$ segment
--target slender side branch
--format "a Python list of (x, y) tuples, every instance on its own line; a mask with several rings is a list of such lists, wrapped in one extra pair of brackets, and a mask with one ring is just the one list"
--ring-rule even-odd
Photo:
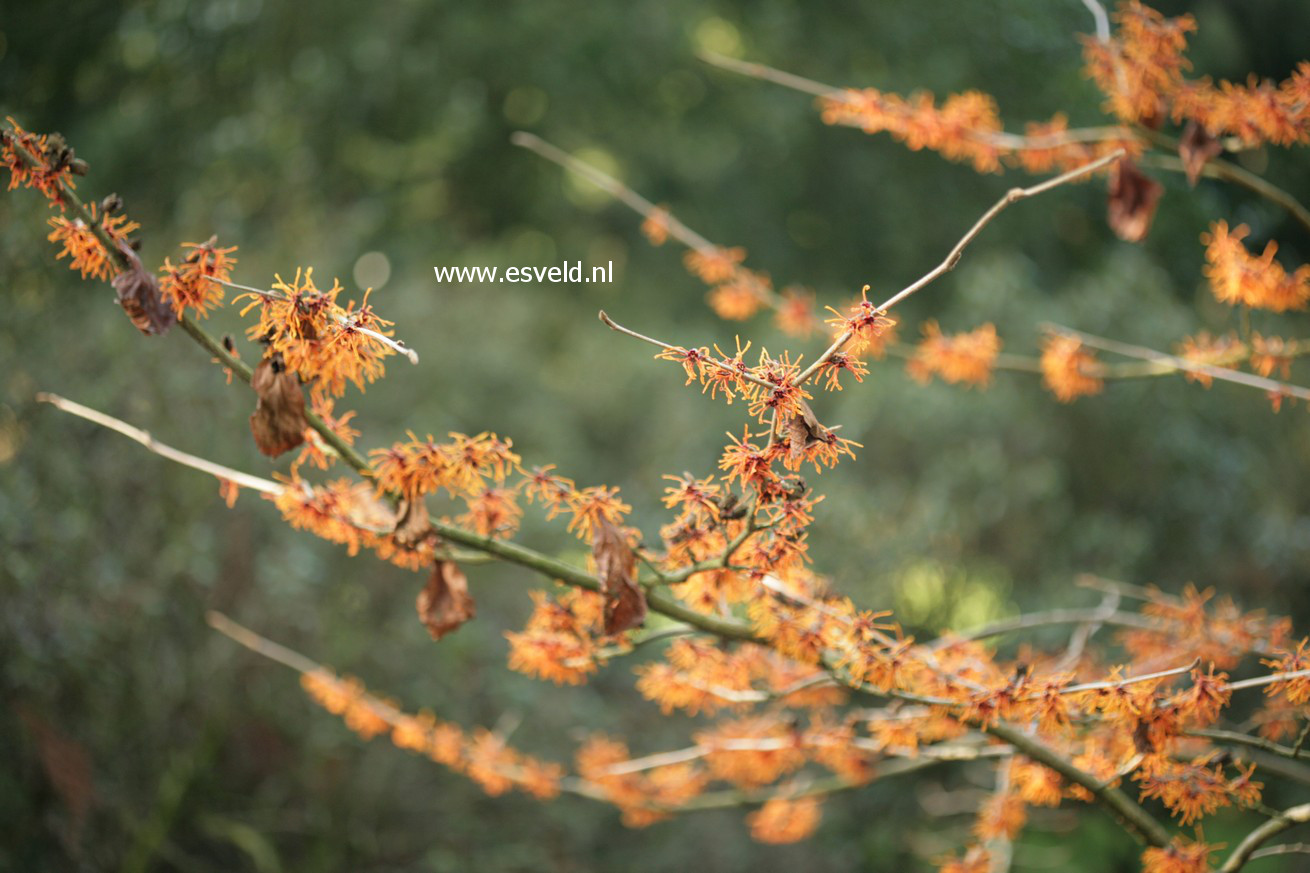
[(1200, 664), (1200, 658), (1196, 658), (1189, 664), (1156, 672), (1130, 677), (1115, 681), (1110, 680), (1084, 683), (1063, 688), (1059, 693), (1068, 694), (1116, 688), (1138, 683), (1173, 677), (1189, 673)]
[[(238, 359), (200, 325), (190, 313), (184, 312), (178, 319), (178, 325), (199, 344), (210, 352), (224, 367), (247, 383), (251, 382), (252, 372), (250, 367)], [(107, 254), (121, 270), (129, 270), (132, 266), (126, 254), (117, 247), (75, 192), (60, 182), (59, 189), (63, 200), (77, 215), (97, 239)], [(338, 435), (313, 411), (305, 408), (305, 417), (308, 424), (351, 466), (359, 472), (367, 470), (369, 466), (368, 461)], [(21, 148), (15, 151), (25, 163), (28, 159)]]
[[(443, 539), (527, 568), (570, 585), (596, 591), (600, 590), (600, 583), (595, 577), (578, 567), (515, 543), (483, 536), (433, 517), (431, 526)], [(110, 416), (53, 395), (41, 394), (38, 399), (132, 438), (153, 452), (176, 462), (266, 493), (275, 493), (284, 489), (280, 484), (221, 466), (165, 445), (153, 439), (148, 433)], [(647, 590), (647, 602), (651, 609), (704, 631), (727, 639), (763, 643), (749, 626), (736, 620), (703, 614), (689, 608), (666, 591)]]
[[(618, 332), (647, 343), (668, 350), (678, 350), (680, 347), (649, 337), (618, 324), (602, 309), (598, 314), (599, 319), (610, 328)], [(706, 362), (764, 388), (771, 390), (778, 387), (772, 383), (736, 369), (712, 358), (705, 358)]]
[(1216, 873), (1233, 873), (1241, 869), (1260, 845), (1280, 833), (1296, 825), (1310, 821), (1310, 804), (1302, 804), (1288, 809), (1255, 829), (1237, 846)]
[(214, 629), (254, 652), (291, 668), (303, 674), (315, 673), (325, 670), (322, 666), (301, 654), (257, 634), (216, 611), (211, 610), (206, 613), (206, 622)]
[[(1056, 134), (1041, 136), (1030, 136), (999, 131), (991, 132), (970, 131), (966, 134), (975, 140), (991, 143), (1005, 149), (1016, 150), (1053, 148), (1076, 142), (1095, 142), (1118, 141), (1133, 137), (1132, 131), (1122, 126), (1104, 126), (1088, 128), (1068, 129)], [(855, 103), (848, 90), (803, 77), (762, 64), (744, 61), (708, 51), (699, 52), (699, 57), (708, 64), (755, 79), (771, 82), (796, 91), (848, 103)]]
[[(1224, 159), (1216, 157), (1208, 161), (1202, 169), (1202, 176), (1232, 183), (1245, 188), (1279, 206), (1293, 216), (1306, 230), (1310, 230), (1310, 210), (1290, 193), (1274, 185), (1262, 177)], [(1165, 134), (1138, 125), (1138, 133), (1160, 147), (1175, 154), (1152, 154), (1144, 156), (1143, 162), (1169, 171), (1183, 173), (1186, 169), (1181, 159), (1176, 156), (1179, 144), (1176, 139)]]
[(938, 649), (946, 647), (958, 641), (974, 641), (1042, 627), (1069, 624), (1081, 624), (1091, 622), (1143, 629), (1157, 629), (1158, 625), (1146, 618), (1130, 613), (1107, 610), (1103, 607), (1080, 609), (1058, 609), (1023, 615), (986, 624), (954, 636), (943, 637), (930, 644), (930, 648)]
[(1231, 369), (1193, 361), (1147, 348), (1100, 337), (1055, 324), (1047, 324), (1042, 327), (1051, 332), (1078, 340), (1085, 345), (1122, 355), (1171, 366), (1177, 369), (1206, 375), (1213, 378), (1263, 390), (1272, 393), (1310, 401), (1310, 389)]
[(1310, 750), (1303, 751), (1293, 747), (1284, 746), (1264, 738), (1233, 731), (1204, 729), (1190, 729), (1183, 732), (1188, 735), (1205, 738), (1217, 742), (1257, 748), (1279, 756), (1294, 759), (1310, 759)]
[(1250, 855), (1249, 860), (1255, 860), (1260, 858), (1288, 854), (1310, 854), (1310, 844), (1304, 843), (1293, 843), (1291, 844), (1283, 844), (1259, 850)]
[(52, 393), (41, 392), (34, 395), (38, 401), (51, 404), (62, 411), (82, 418), (126, 436), (142, 445), (150, 451), (165, 458), (219, 478), (231, 481), (242, 487), (268, 494), (282, 493), (285, 486), (273, 481), (239, 471), (179, 450), (159, 442), (147, 431), (137, 428), (123, 421)]
[[(883, 313), (953, 269), (958, 263), (965, 249), (996, 216), (1011, 204), (1031, 197), (1088, 175), (1120, 159), (1126, 153), (1122, 148), (1108, 155), (1038, 184), (1025, 188), (1012, 188), (981, 216), (948, 253), (942, 262), (920, 278), (891, 296), (877, 308)], [(845, 330), (832, 344), (829, 348), (795, 379), (796, 383), (801, 384), (808, 380), (818, 369), (847, 343), (853, 334)]]
[[(643, 216), (648, 217), (660, 208), (618, 180), (530, 133), (519, 131), (510, 136), (511, 143), (534, 152), (544, 158), (590, 181)], [(717, 246), (669, 214), (667, 218), (668, 233), (687, 246), (707, 254), (715, 251)]]

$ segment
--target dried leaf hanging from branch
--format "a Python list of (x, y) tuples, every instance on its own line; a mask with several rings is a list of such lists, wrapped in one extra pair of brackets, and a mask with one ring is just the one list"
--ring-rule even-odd
[(832, 438), (832, 432), (818, 421), (808, 403), (801, 401), (798, 414), (793, 415), (786, 428), (788, 443), (789, 460), (794, 466), (802, 462), (808, 449), (819, 443), (829, 443)]
[(603, 516), (594, 524), (593, 555), (605, 602), (604, 613), (604, 633), (613, 634), (639, 626), (644, 622), (647, 611), (645, 596), (635, 581), (636, 557), (621, 531)]
[(1222, 153), (1223, 148), (1219, 140), (1209, 134), (1204, 127), (1193, 120), (1188, 122), (1179, 141), (1179, 154), (1190, 186), (1195, 187), (1208, 161)]
[(128, 245), (121, 245), (120, 250), (129, 262), (129, 267), (113, 278), (112, 284), (117, 294), (117, 301), (133, 323), (142, 333), (149, 335), (163, 335), (178, 321), (175, 312), (162, 298), (156, 278), (145, 270), (138, 255)]
[(258, 397), (256, 407), (250, 418), (251, 429), (258, 447), (263, 454), (274, 457), (302, 444), (307, 425), (304, 396), (297, 375), (285, 369), (280, 355), (276, 353), (260, 361), (253, 374), (251, 384)]
[(1164, 190), (1162, 185), (1139, 171), (1135, 164), (1125, 158), (1115, 163), (1111, 172), (1107, 218), (1109, 226), (1122, 239), (1129, 242), (1138, 242), (1145, 238), (1150, 228), (1156, 207)]
[(416, 605), (420, 619), (427, 628), (434, 640), (438, 640), (476, 616), (476, 604), (468, 592), (466, 576), (453, 561), (437, 561), (425, 587), (418, 595)]
[(396, 544), (403, 548), (410, 549), (415, 548), (429, 538), (435, 539), (436, 535), (432, 527), (426, 506), (421, 497), (413, 499), (402, 498), (397, 505), (393, 538)]

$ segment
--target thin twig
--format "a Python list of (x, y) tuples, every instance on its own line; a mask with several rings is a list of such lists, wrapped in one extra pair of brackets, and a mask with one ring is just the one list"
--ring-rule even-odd
[(285, 490), (285, 485), (236, 470), (179, 450), (158, 441), (146, 431), (135, 427), (121, 420), (52, 393), (41, 392), (35, 395), (35, 400), (50, 404), (63, 411), (90, 421), (128, 437), (139, 443), (152, 452), (177, 463), (234, 483), (242, 487), (268, 494), (278, 494)]
[(519, 131), (512, 134), (510, 138), (511, 143), (531, 151), (570, 171), (587, 179), (643, 216), (648, 217), (657, 212), (662, 212), (667, 218), (668, 233), (689, 247), (706, 254), (717, 252), (717, 246), (618, 180), (589, 164), (530, 133)]
[[(1126, 153), (1120, 149), (1094, 161), (1033, 186), (1022, 188), (1012, 188), (984, 213), (954, 246), (941, 263), (927, 273), (886, 300), (877, 309), (881, 312), (885, 312), (954, 268), (959, 261), (965, 249), (994, 218), (1011, 204), (1037, 195), (1090, 174), (1118, 160)], [(852, 335), (851, 331), (844, 331), (825, 352), (793, 381), (797, 384), (803, 384), (828, 360), (850, 340)]]
[[(744, 61), (704, 50), (697, 56), (711, 65), (752, 78), (775, 83), (799, 92), (852, 105), (858, 105), (858, 99), (847, 89), (823, 83), (759, 63)], [(1055, 134), (1032, 136), (995, 131), (967, 131), (966, 135), (971, 139), (1014, 151), (1033, 149), (1048, 149), (1079, 142), (1103, 142), (1132, 139), (1134, 134), (1123, 126), (1103, 126), (1090, 128), (1068, 129)]]
[(1106, 9), (1098, 0), (1082, 0), (1083, 4), (1094, 17), (1097, 39), (1104, 43), (1108, 43), (1111, 38), (1109, 19)]
[[(1216, 157), (1207, 161), (1201, 172), (1206, 177), (1229, 182), (1244, 188), (1266, 199), (1287, 211), (1305, 230), (1310, 230), (1310, 210), (1290, 193), (1276, 186), (1260, 176), (1224, 159)], [(1153, 165), (1173, 172), (1186, 173), (1186, 167), (1177, 154), (1150, 154), (1143, 157), (1143, 163)], [(1170, 152), (1177, 153), (1179, 145), (1178, 140), (1163, 133), (1139, 126), (1137, 132), (1158, 146)]]
[(1249, 856), (1248, 860), (1255, 860), (1261, 858), (1289, 854), (1310, 854), (1310, 844), (1306, 843), (1294, 843), (1290, 844), (1283, 844), (1262, 849), (1254, 852)]
[(989, 623), (956, 635), (946, 636), (932, 642), (929, 647), (938, 649), (947, 647), (959, 641), (973, 641), (1049, 626), (1095, 622), (1142, 629), (1158, 629), (1158, 624), (1144, 617), (1131, 613), (1107, 611), (1102, 607), (1080, 609), (1057, 609), (1024, 615)]
[(1072, 635), (1063, 657), (1052, 669), (1052, 673), (1061, 673), (1077, 664), (1082, 655), (1089, 640), (1116, 612), (1121, 596), (1116, 593), (1106, 593), (1097, 616), (1079, 624)]
[(263, 637), (239, 624), (219, 612), (211, 610), (206, 613), (206, 622), (216, 630), (254, 652), (291, 668), (303, 674), (330, 673), (326, 668), (301, 654)]
[[(600, 583), (595, 576), (578, 567), (515, 543), (481, 535), (433, 517), (430, 524), (443, 540), (472, 548), (501, 560), (519, 565), (570, 585), (595, 591), (600, 589)], [(723, 638), (764, 644), (748, 624), (732, 619), (703, 614), (687, 606), (666, 591), (650, 590), (647, 594), (647, 603), (652, 610)], [(208, 462), (154, 441), (146, 432), (97, 411), (78, 407), (92, 414), (82, 417), (124, 434), (164, 457), (222, 478), (239, 472), (218, 465), (200, 467), (190, 461)], [(252, 488), (264, 489), (266, 480), (248, 476)]]
[(1217, 379), (1259, 389), (1270, 393), (1310, 400), (1310, 389), (1227, 368), (1193, 361), (1147, 348), (1100, 337), (1059, 325), (1049, 323), (1043, 325), (1044, 329), (1059, 335), (1076, 339), (1088, 346), (1121, 355), (1171, 366), (1179, 370), (1202, 374)]
[[(669, 351), (686, 351), (684, 347), (677, 346), (649, 337), (621, 325), (612, 319), (605, 311), (601, 310), (598, 314), (599, 319), (610, 328), (618, 332), (647, 343)], [(742, 372), (736, 368), (710, 357), (706, 356), (702, 360), (736, 376), (771, 391), (779, 386), (751, 374)]]
[(1215, 873), (1233, 873), (1241, 869), (1260, 845), (1280, 833), (1296, 825), (1310, 821), (1310, 804), (1302, 804), (1286, 810), (1276, 817), (1264, 823), (1249, 833), (1218, 869)]
[(1303, 752), (1298, 748), (1285, 746), (1264, 738), (1233, 731), (1200, 728), (1183, 730), (1184, 734), (1209, 739), (1219, 742), (1256, 748), (1287, 758), (1296, 759), (1301, 758), (1310, 759), (1310, 751)]
[(1227, 683), (1223, 687), (1230, 691), (1235, 691), (1264, 686), (1282, 681), (1310, 676), (1310, 668), (1301, 670), (1270, 674)]
[(1188, 664), (1164, 670), (1117, 680), (1108, 680), (1085, 683), (1070, 686), (1060, 689), (1061, 694), (1083, 693), (1089, 691), (1115, 689), (1133, 684), (1169, 678), (1189, 673), (1199, 665), (1201, 659), (1197, 658)]

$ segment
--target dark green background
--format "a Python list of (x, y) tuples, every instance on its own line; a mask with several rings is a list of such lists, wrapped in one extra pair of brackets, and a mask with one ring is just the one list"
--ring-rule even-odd
[[(823, 127), (807, 97), (704, 66), (696, 48), (722, 49), (834, 84), (993, 92), (1011, 130), (1064, 109), (1076, 125), (1103, 121), (1074, 36), (1092, 27), (1081, 2), (790, 2), (488, 3), (6, 2), (0, 20), (0, 110), (34, 131), (61, 130), (94, 169), (78, 188), (91, 198), (117, 191), (141, 224), (147, 265), (213, 233), (242, 249), (235, 279), (261, 286), (306, 264), (351, 286), (360, 254), (383, 252), (392, 274), (372, 299), (423, 357), (340, 407), (359, 410), (366, 448), (418, 432), (494, 430), (512, 437), (528, 463), (554, 462), (582, 484), (619, 484), (649, 537), (657, 531), (662, 473), (711, 472), (724, 436), (744, 413), (682, 388), (678, 371), (595, 321), (598, 307), (640, 330), (687, 344), (731, 344), (734, 333), (813, 356), (822, 346), (780, 338), (763, 316), (744, 326), (715, 320), (673, 246), (655, 250), (639, 236), (636, 217), (507, 140), (519, 127), (594, 157), (717, 243), (748, 247), (750, 264), (838, 306), (867, 281), (882, 296), (926, 271), (1020, 174), (990, 177), (849, 129)], [(688, 731), (631, 692), (630, 662), (618, 662), (586, 688), (562, 690), (507, 672), (502, 630), (520, 627), (539, 581), (508, 567), (471, 570), (479, 621), (434, 646), (413, 614), (419, 578), (291, 531), (254, 495), (226, 510), (211, 478), (170, 465), (118, 436), (34, 403), (35, 391), (53, 391), (127, 419), (177, 447), (265, 476), (275, 469), (248, 439), (249, 391), (231, 387), (182, 334), (146, 340), (116, 311), (109, 286), (84, 283), (52, 258), (43, 200), (26, 190), (0, 196), (0, 593), (0, 870), (887, 870), (918, 869), (965, 841), (981, 773), (947, 770), (833, 799), (815, 840), (781, 849), (751, 843), (737, 812), (713, 813), (630, 832), (611, 809), (579, 799), (488, 798), (464, 779), (378, 742), (367, 746), (301, 696), (291, 672), (241, 651), (202, 622), (211, 607), (407, 702), (469, 726), (521, 716), (516, 743), (565, 760), (587, 730), (625, 734), (637, 754), (680, 745)], [(1302, 407), (1272, 414), (1260, 393), (1222, 384), (1207, 392), (1176, 378), (1115, 384), (1102, 396), (1061, 407), (1029, 376), (1001, 373), (987, 393), (913, 383), (889, 360), (858, 387), (821, 400), (821, 416), (866, 446), (858, 459), (814, 483), (825, 494), (811, 538), (817, 569), (867, 606), (898, 608), (910, 627), (929, 630), (1045, 606), (1095, 603), (1072, 579), (1085, 571), (1178, 591), (1188, 580), (1304, 620), (1310, 537), (1310, 429)], [(1289, 266), (1310, 259), (1310, 239), (1273, 207), (1210, 181), (1193, 190), (1166, 174), (1167, 193), (1145, 244), (1119, 243), (1103, 224), (1103, 183), (1066, 188), (1014, 208), (989, 227), (955, 272), (903, 307), (908, 337), (927, 316), (956, 331), (994, 320), (1010, 352), (1034, 352), (1044, 319), (1164, 349), (1196, 329), (1225, 330), (1236, 323), (1202, 285), (1200, 232), (1216, 217), (1280, 240)], [(1310, 14), (1301, 2), (1190, 4), (1201, 25), (1192, 56), (1200, 73), (1283, 76), (1306, 55)], [(1017, 849), (1014, 869), (1135, 869), (1137, 848), (1098, 813), (1040, 815)], [(545, 264), (616, 261), (613, 285), (436, 285), (432, 266)], [(90, 757), (95, 800), (80, 832), (40, 764), (32, 723), (55, 731)], [(1305, 151), (1249, 154), (1250, 165), (1293, 192), (1310, 190)], [(579, 545), (529, 510), (523, 541), (580, 560)], [(1219, 815), (1205, 834), (1234, 842), (1250, 819)], [(1257, 329), (1298, 335), (1305, 319), (1257, 317)], [(236, 333), (240, 323), (224, 312), (210, 326)], [(943, 788), (963, 804), (941, 813)]]

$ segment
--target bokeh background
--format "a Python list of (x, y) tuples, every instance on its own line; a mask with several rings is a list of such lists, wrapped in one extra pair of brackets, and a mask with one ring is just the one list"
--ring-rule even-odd
[[(657, 530), (662, 473), (709, 470), (741, 412), (682, 388), (676, 369), (597, 323), (598, 307), (655, 336), (731, 346), (735, 332), (771, 348), (817, 353), (821, 340), (787, 341), (762, 316), (742, 326), (716, 320), (674, 246), (649, 247), (633, 214), (508, 140), (526, 128), (607, 168), (719, 244), (747, 246), (750, 264), (838, 306), (867, 282), (888, 293), (933, 266), (973, 219), (1022, 174), (984, 177), (881, 138), (821, 125), (807, 97), (710, 68), (695, 59), (698, 48), (739, 55), (835, 84), (993, 92), (1011, 129), (1063, 109), (1075, 125), (1103, 119), (1074, 37), (1092, 22), (1077, 0), (982, 3), (643, 0), (624, 4), (187, 0), (12, 3), (0, 7), (0, 110), (33, 131), (61, 130), (93, 168), (79, 188), (92, 198), (117, 191), (143, 229), (147, 265), (210, 233), (241, 248), (237, 280), (262, 285), (305, 264), (354, 288), (375, 285), (374, 302), (423, 357), (338, 407), (358, 410), (365, 448), (417, 432), (497, 430), (533, 463), (554, 462), (583, 484), (619, 484), (647, 532)], [(215, 636), (202, 619), (213, 608), (403, 700), (469, 726), (521, 718), (516, 743), (562, 760), (591, 729), (627, 735), (638, 753), (676, 746), (689, 728), (634, 695), (629, 662), (618, 662), (585, 688), (561, 690), (506, 671), (504, 631), (524, 621), (538, 580), (509, 567), (471, 570), (479, 620), (435, 646), (413, 614), (420, 578), (287, 529), (269, 504), (247, 494), (229, 511), (211, 478), (176, 467), (118, 436), (34, 402), (49, 390), (113, 413), (184, 449), (260, 475), (285, 467), (259, 456), (248, 435), (249, 391), (229, 385), (181, 333), (145, 340), (115, 308), (109, 287), (84, 282), (52, 259), (42, 199), (26, 190), (0, 196), (0, 695), (0, 868), (147, 871), (920, 870), (964, 840), (980, 787), (966, 768), (873, 787), (832, 800), (816, 839), (791, 847), (751, 843), (736, 810), (625, 830), (612, 809), (580, 799), (488, 798), (461, 778), (379, 742), (366, 746), (300, 695), (294, 675)], [(1073, 580), (1086, 571), (1175, 591), (1191, 580), (1307, 623), (1310, 555), (1310, 428), (1301, 407), (1274, 415), (1259, 392), (1166, 379), (1113, 384), (1104, 395), (1061, 407), (1029, 376), (1001, 373), (987, 392), (915, 384), (889, 359), (858, 388), (823, 400), (824, 418), (867, 446), (858, 460), (814, 482), (827, 495), (810, 538), (817, 569), (865, 605), (896, 608), (909, 627), (929, 631), (1047, 606), (1095, 603)], [(1196, 329), (1225, 330), (1234, 323), (1203, 287), (1199, 233), (1218, 216), (1281, 240), (1288, 264), (1310, 260), (1310, 240), (1278, 211), (1229, 188), (1162, 175), (1168, 190), (1146, 243), (1122, 244), (1105, 227), (1102, 183), (1067, 188), (1012, 209), (987, 230), (956, 271), (903, 307), (908, 337), (927, 316), (956, 331), (994, 320), (1010, 352), (1033, 352), (1044, 319), (1163, 349)], [(1307, 54), (1310, 8), (1301, 2), (1161, 4), (1199, 17), (1191, 54), (1199, 73), (1283, 76)], [(1100, 815), (1055, 812), (1021, 838), (1013, 869), (1135, 870), (1136, 849)], [(433, 266), (546, 264), (615, 261), (613, 285), (437, 285)], [(1258, 151), (1245, 158), (1291, 192), (1310, 190), (1305, 152)], [(522, 540), (579, 559), (577, 542), (529, 516)], [(1211, 841), (1237, 837), (1235, 820), (1218, 815), (1205, 826)], [(239, 320), (225, 312), (211, 326), (239, 335)]]

